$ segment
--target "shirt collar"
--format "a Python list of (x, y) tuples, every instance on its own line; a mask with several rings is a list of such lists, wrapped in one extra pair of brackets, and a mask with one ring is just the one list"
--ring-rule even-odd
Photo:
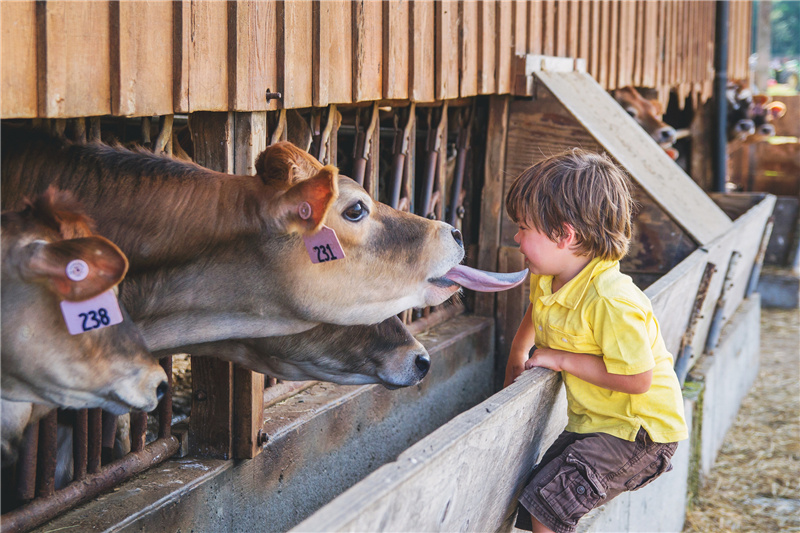
[(580, 272), (555, 293), (551, 293), (553, 276), (540, 276), (538, 282), (543, 294), (539, 299), (545, 306), (550, 306), (556, 303), (570, 309), (576, 309), (593, 279), (601, 273), (611, 268), (618, 267), (620, 262), (604, 260), (597, 258), (590, 261)]

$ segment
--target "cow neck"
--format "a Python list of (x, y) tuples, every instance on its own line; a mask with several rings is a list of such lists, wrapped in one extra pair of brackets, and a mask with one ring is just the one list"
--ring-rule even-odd
[[(171, 266), (205, 253), (218, 244), (257, 235), (266, 229), (261, 214), (264, 210), (263, 204), (274, 195), (274, 191), (255, 176), (230, 175), (209, 170), (194, 164), (149, 153), (102, 145), (71, 145), (61, 152), (57, 168), (63, 169), (54, 182), (61, 188), (73, 191), (96, 222), (97, 231), (117, 244), (129, 258), (132, 273), (160, 265)], [(51, 165), (40, 160), (38, 176), (44, 176)]]

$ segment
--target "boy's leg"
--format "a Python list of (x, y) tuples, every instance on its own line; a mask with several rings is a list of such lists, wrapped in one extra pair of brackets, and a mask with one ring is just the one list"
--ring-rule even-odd
[[(520, 497), (520, 503), (538, 522), (556, 533), (574, 533), (579, 519), (592, 509), (611, 500), (622, 492), (640, 488), (671, 468), (669, 461), (677, 445), (653, 443), (642, 429), (636, 440), (632, 442), (599, 433), (578, 435), (570, 434), (573, 441), (561, 449), (561, 454), (536, 470), (532, 479)], [(522, 527), (518, 520), (518, 527)]]

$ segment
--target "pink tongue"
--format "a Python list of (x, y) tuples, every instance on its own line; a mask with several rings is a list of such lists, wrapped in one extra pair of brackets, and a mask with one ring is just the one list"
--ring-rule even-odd
[(506, 290), (519, 285), (524, 282), (529, 273), (527, 269), (519, 272), (511, 273), (496, 273), (479, 270), (463, 265), (457, 265), (448, 272), (444, 277), (466, 288), (481, 292), (494, 292)]

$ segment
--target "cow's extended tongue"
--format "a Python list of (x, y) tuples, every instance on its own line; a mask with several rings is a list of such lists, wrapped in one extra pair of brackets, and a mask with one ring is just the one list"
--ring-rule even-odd
[(458, 265), (450, 270), (444, 277), (464, 287), (475, 291), (484, 292), (494, 292), (506, 290), (519, 285), (524, 282), (529, 273), (528, 268), (522, 271), (511, 273), (498, 273), (479, 270), (463, 265)]

